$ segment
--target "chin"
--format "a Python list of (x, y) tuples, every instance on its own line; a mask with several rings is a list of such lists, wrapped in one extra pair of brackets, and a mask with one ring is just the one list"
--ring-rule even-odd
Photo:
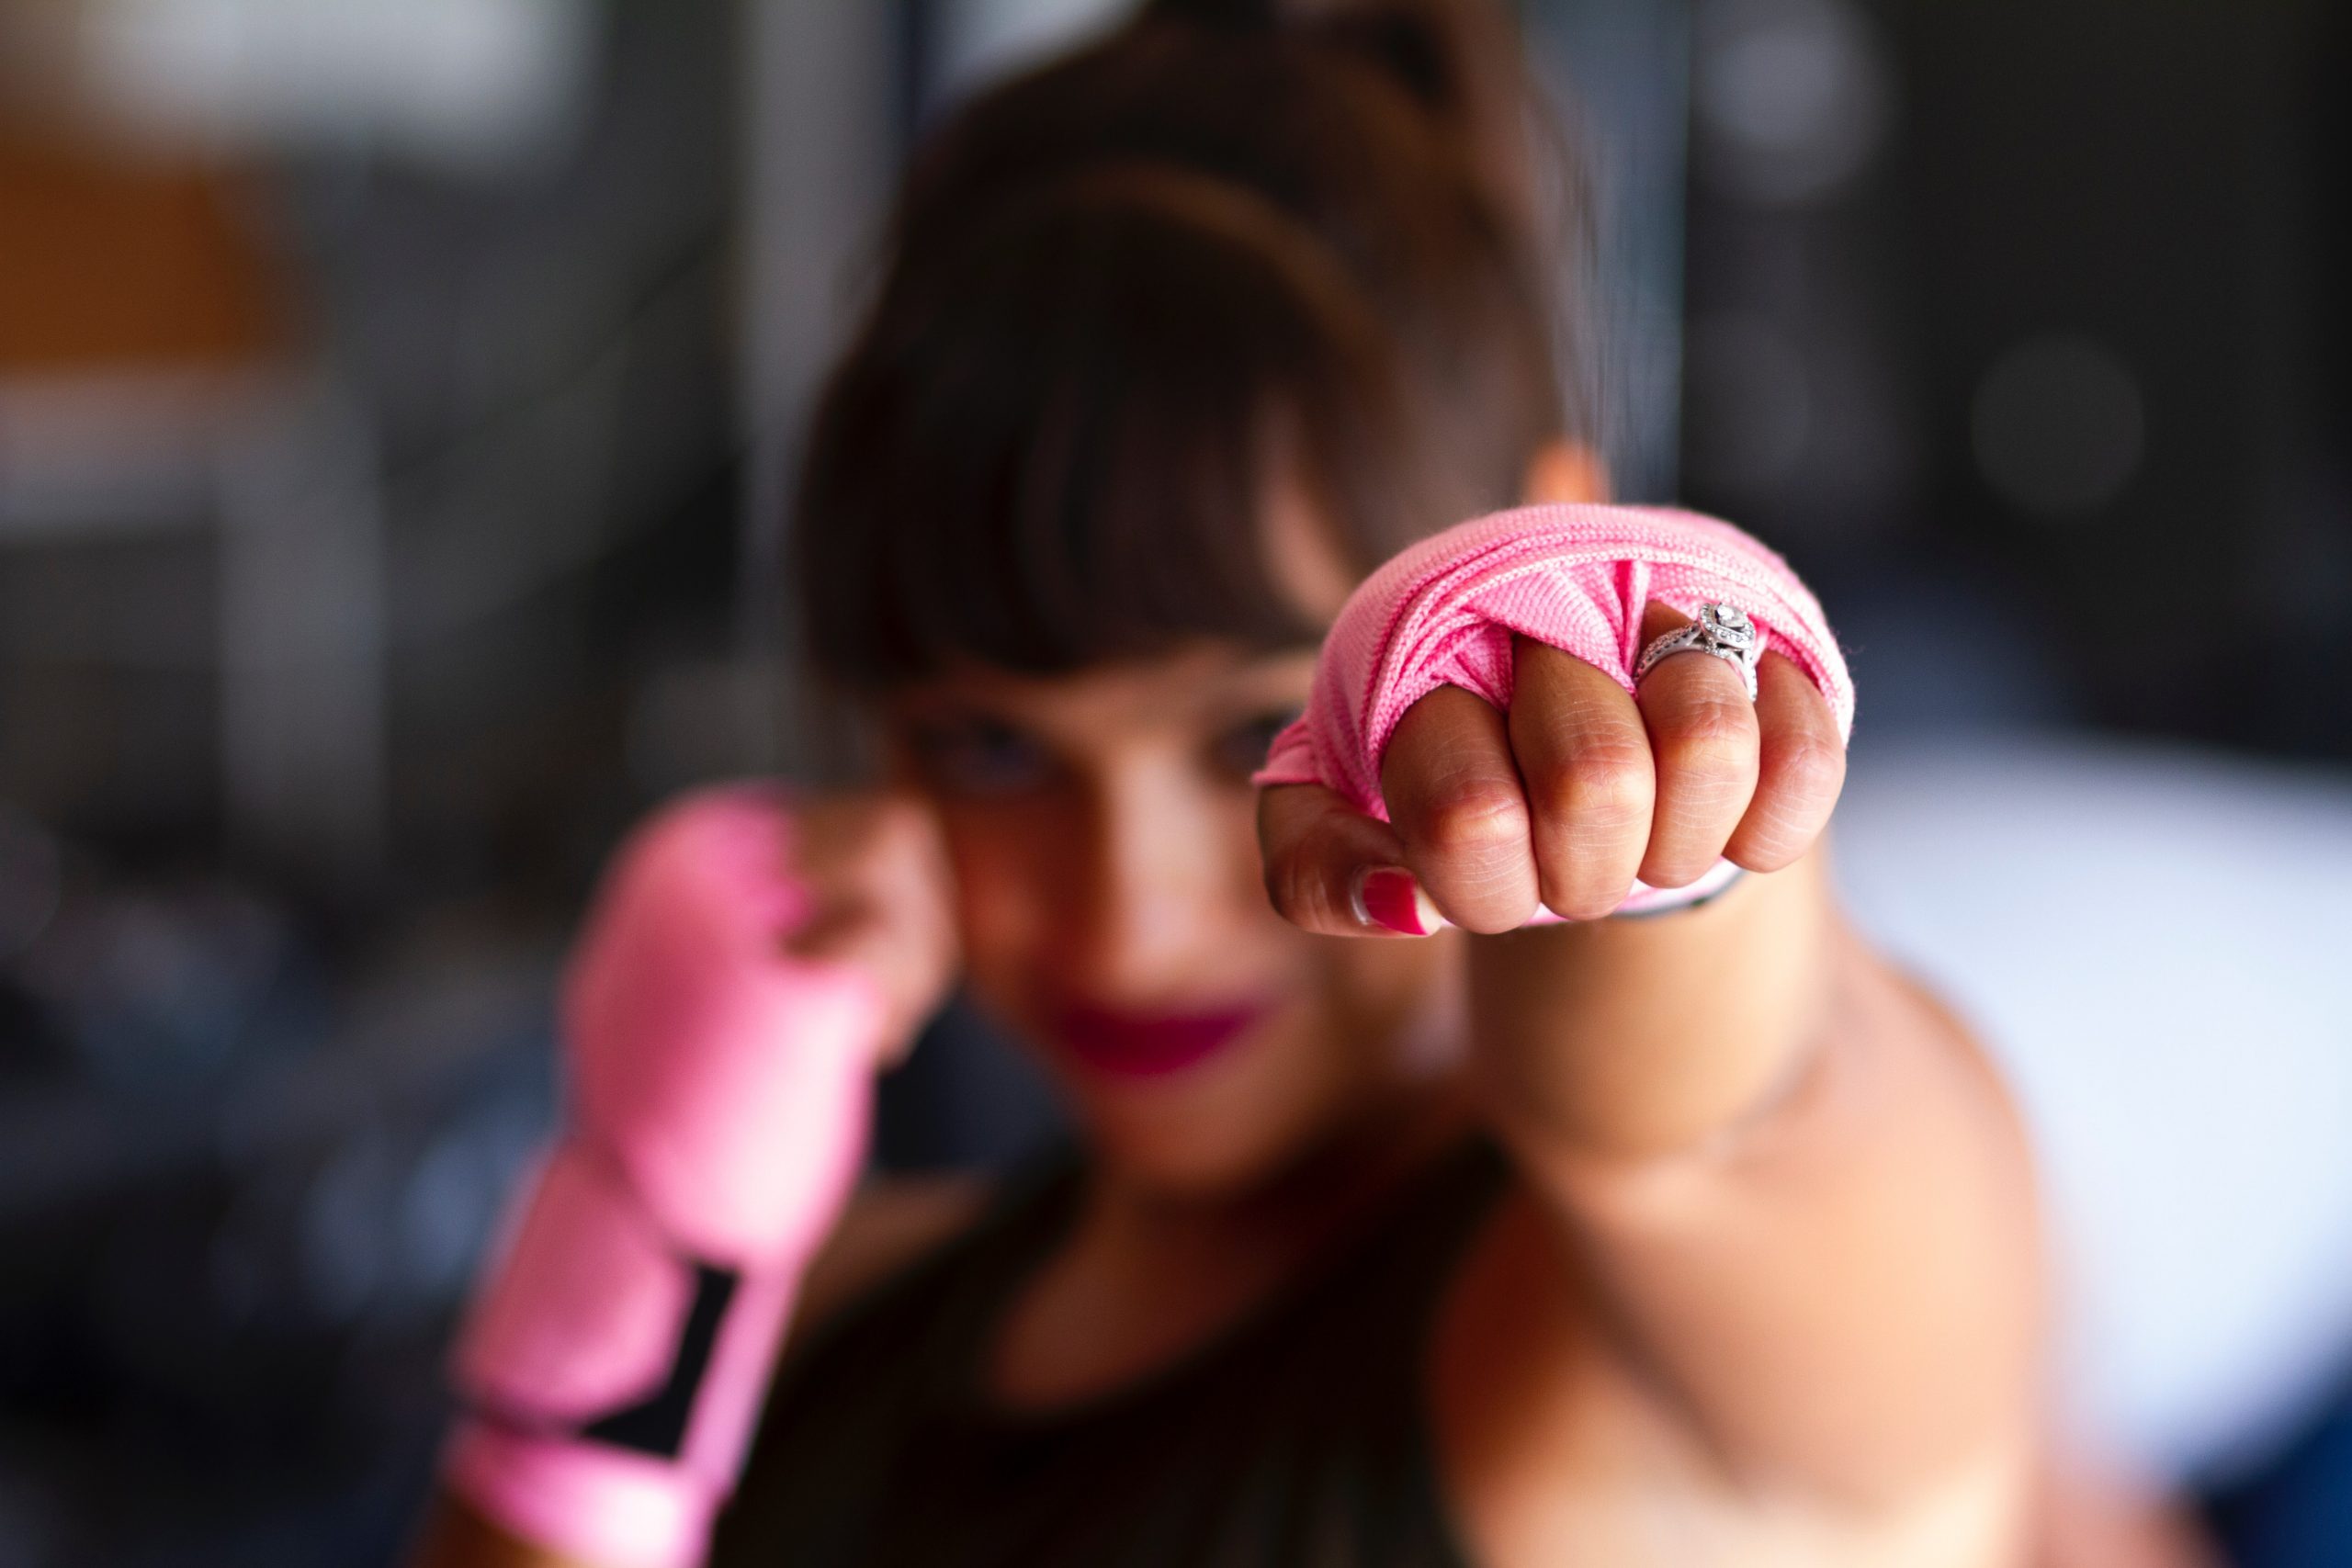
[(1096, 1158), (1136, 1184), (1176, 1201), (1200, 1201), (1237, 1196), (1275, 1181), (1345, 1122), (1360, 1088), (1342, 1077), (1341, 1063), (1319, 1064), (1287, 1056), (1278, 1041), (1192, 1072), (1132, 1083), (1064, 1082)]
[(1205, 1201), (1235, 1197), (1261, 1187), (1279, 1175), (1297, 1154), (1301, 1141), (1280, 1131), (1238, 1125), (1229, 1117), (1208, 1122), (1186, 1117), (1141, 1118), (1085, 1106), (1080, 1111), (1094, 1158), (1136, 1186), (1175, 1201)]

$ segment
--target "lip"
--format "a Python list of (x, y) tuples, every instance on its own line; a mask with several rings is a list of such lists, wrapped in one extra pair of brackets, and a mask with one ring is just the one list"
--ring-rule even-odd
[(1143, 1014), (1092, 1007), (1068, 1008), (1058, 1015), (1057, 1041), (1069, 1055), (1090, 1069), (1106, 1075), (1135, 1078), (1159, 1077), (1186, 1070), (1225, 1052), (1268, 1015), (1272, 1009), (1262, 1004), (1188, 1012)]

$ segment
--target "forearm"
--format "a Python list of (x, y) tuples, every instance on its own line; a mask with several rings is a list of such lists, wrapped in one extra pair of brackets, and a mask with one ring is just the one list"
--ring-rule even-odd
[(1818, 853), (1778, 877), (1757, 878), (1707, 908), (1613, 931), (1566, 931), (1550, 958), (1510, 951), (1474, 956), (1474, 1007), (1497, 1033), (1477, 1043), (1494, 1121), (1638, 1361), (1699, 1421), (1726, 1460), (1873, 1505), (2021, 1462), (2034, 1438), (2042, 1327), (2040, 1247), (2024, 1136), (1998, 1077), (1958, 1021), (1870, 949), (1838, 917)]
[(1498, 1126), (1513, 1142), (1566, 1156), (1641, 1160), (1698, 1148), (1757, 1113), (1802, 1073), (1831, 1019), (1838, 964), (1854, 962), (1854, 948), (1832, 940), (1837, 919), (1822, 848), (1781, 872), (1750, 875), (1702, 908), (1645, 919), (1577, 922), (1470, 940), (1472, 1034), (1481, 1090)]
[[(1895, 1495), (1918, 1505), (2015, 1471), (2029, 1452), (2039, 1329), (2038, 1249), (2024, 1141), (1999, 1083), (1963, 1029), (1863, 943), (1837, 911), (1819, 841), (1842, 788), (1854, 691), (1818, 607), (1778, 558), (1723, 525), (1658, 513), (1533, 513), (1480, 520), (1408, 554), (1357, 592), (1327, 645), (1308, 716), (1269, 762), (1261, 826), (1276, 907), (1309, 931), (1428, 932), (1441, 915), (1468, 936), (1473, 1067), (1492, 1126), (1510, 1146), (1572, 1280), (1675, 1418), (1705, 1429), (1722, 1460), (1881, 1506)], [(1724, 858), (1756, 873), (1712, 905), (1645, 920), (1607, 918), (1633, 882), (1679, 888)], [(1646, 664), (1634, 654), (1680, 627), (1695, 599), (1714, 628), (1703, 644)], [(1418, 895), (1410, 912), (1361, 897), (1365, 867), (1402, 867)], [(1769, 651), (1724, 634), (1729, 610), (1765, 628)], [(1539, 906), (1576, 923), (1526, 930)]]

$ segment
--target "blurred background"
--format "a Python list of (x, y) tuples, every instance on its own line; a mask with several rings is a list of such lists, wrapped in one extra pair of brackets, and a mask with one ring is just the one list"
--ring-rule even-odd
[[(1108, 0), (0, 0), (0, 1563), (387, 1562), (423, 1496), (440, 1420), (439, 1345), (506, 1182), (551, 1115), (549, 979), (596, 863), (634, 813), (680, 785), (740, 771), (808, 767), (774, 574), (781, 506), (810, 388), (858, 299), (864, 247), (910, 139), (958, 94), (1123, 14)], [(1831, 606), (1866, 696), (1840, 855), (1863, 922), (1959, 998), (2006, 1054), (2040, 1135), (2076, 1302), (2072, 1400), (2126, 1454), (2205, 1492), (2248, 1563), (2352, 1560), (2285, 1555), (2352, 1487), (2294, 1488), (2352, 1439), (2332, 1404), (2352, 1348), (2352, 11), (2327, 0), (1526, 0), (1515, 8), (1595, 178), (1601, 243), (1591, 293), (1610, 461), (1628, 499), (1679, 499), (1736, 518), (1786, 552)], [(901, 1167), (1002, 1160), (1052, 1131), (1035, 1083), (956, 1012), (886, 1090), (880, 1158)]]

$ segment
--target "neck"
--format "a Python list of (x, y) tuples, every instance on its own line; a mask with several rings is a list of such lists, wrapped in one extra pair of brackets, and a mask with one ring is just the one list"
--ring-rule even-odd
[(1098, 1170), (1091, 1183), (1080, 1226), (1095, 1246), (1129, 1260), (1154, 1259), (1158, 1269), (1185, 1270), (1205, 1265), (1225, 1269), (1255, 1257), (1284, 1269), (1313, 1255), (1465, 1132), (1471, 1122), (1469, 1099), (1457, 1086), (1420, 1082), (1407, 1086), (1337, 1128), (1300, 1153), (1271, 1168), (1263, 1178), (1215, 1194), (1170, 1193), (1106, 1168)]
[(1466, 1097), (1447, 1082), (1423, 1082), (1396, 1093), (1261, 1180), (1214, 1196), (1172, 1196), (1108, 1168), (1097, 1168), (1069, 1242), (1027, 1287), (995, 1348), (990, 1380), (999, 1397), (1014, 1405), (1050, 1406), (1120, 1386), (1198, 1346), (1284, 1289), (1361, 1223), (1399, 1183), (1463, 1133), (1470, 1121)]

